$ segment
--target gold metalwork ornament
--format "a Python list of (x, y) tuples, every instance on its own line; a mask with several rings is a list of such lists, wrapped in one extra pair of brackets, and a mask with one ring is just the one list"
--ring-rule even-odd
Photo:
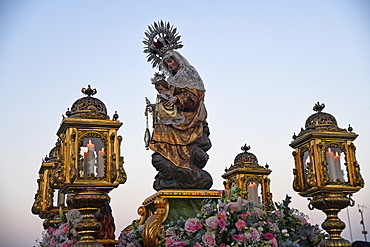
[[(164, 229), (163, 224), (168, 218), (171, 214), (171, 208), (177, 208), (173, 205), (179, 205), (177, 200), (180, 200), (180, 204), (182, 201), (181, 200), (189, 201), (203, 199), (219, 199), (218, 191), (214, 190), (187, 190), (161, 190), (150, 196), (143, 201), (143, 205), (138, 208), (138, 214), (141, 217), (135, 222), (139, 225), (143, 225), (144, 228), (143, 233), (143, 241), (145, 247), (152, 247), (157, 246), (159, 242), (163, 237), (164, 234), (163, 229)], [(124, 231), (128, 232), (133, 229), (131, 224), (124, 229)]]
[(177, 32), (177, 28), (175, 28), (168, 22), (163, 22), (163, 21), (154, 22), (153, 25), (148, 25), (148, 30), (144, 33), (146, 37), (144, 38), (143, 43), (145, 45), (143, 53), (148, 53), (147, 57), (147, 61), (152, 63), (153, 68), (159, 65), (164, 55), (167, 51), (172, 50), (178, 49), (183, 47), (180, 40), (181, 36)]
[(143, 240), (144, 246), (149, 246), (147, 247), (153, 246), (153, 247), (158, 245), (159, 243), (159, 237), (161, 232), (163, 236), (163, 233), (162, 233), (164, 229), (162, 224), (166, 219), (168, 215), (169, 209), (169, 205), (167, 199), (162, 197), (159, 197), (155, 199), (154, 203), (156, 210), (153, 214), (154, 215), (149, 216), (144, 225), (143, 234)]
[(34, 202), (32, 207), (31, 210), (33, 214), (35, 214), (39, 215), (41, 212), (42, 208), (42, 204), (43, 200), (42, 197), (41, 182), (43, 178), (43, 174), (39, 174), (39, 179), (37, 180), (38, 186), (38, 188), (34, 198)]
[(341, 233), (345, 228), (345, 223), (338, 218), (339, 211), (349, 206), (353, 206), (354, 204), (353, 200), (345, 194), (341, 193), (325, 193), (315, 196), (310, 202), (313, 207), (321, 210), (328, 216), (322, 224), (323, 229), (329, 232), (330, 238), (326, 240), (320, 245), (326, 247), (329, 246), (351, 246), (351, 243), (341, 237)]
[[(58, 205), (55, 207), (53, 206), (54, 198), (54, 188), (52, 188), (52, 180), (51, 182), (52, 169), (56, 167), (54, 162), (55, 160), (51, 157), (51, 153), (59, 146), (54, 147), (47, 158), (44, 159), (39, 171), (39, 178), (37, 181), (38, 185), (38, 189), (35, 195), (35, 200), (31, 209), (32, 213), (39, 216), (40, 218), (44, 220), (43, 224), (44, 230), (51, 226), (55, 227), (56, 224), (60, 222), (60, 220), (54, 218), (54, 216), (59, 214), (59, 208), (60, 206), (63, 212), (67, 211), (66, 205)], [(57, 189), (60, 187), (54, 187)]]
[(253, 153), (248, 152), (251, 148), (245, 144), (241, 148), (243, 152), (239, 154), (235, 157), (234, 162), (230, 167), (225, 169), (225, 173), (221, 176), (225, 179), (224, 184), (226, 190), (228, 190), (235, 186), (240, 188), (247, 193), (242, 195), (243, 199), (248, 199), (248, 186), (249, 182), (258, 182), (261, 186), (261, 202), (265, 209), (269, 210), (273, 207), (272, 194), (270, 191), (270, 180), (268, 176), (272, 171), (265, 167), (259, 166), (257, 158)]
[(69, 195), (67, 201), (69, 207), (78, 209), (81, 213), (82, 217), (81, 221), (76, 225), (76, 229), (81, 236), (81, 240), (74, 246), (79, 247), (83, 246), (85, 247), (89, 246), (102, 247), (103, 245), (96, 241), (94, 237), (95, 233), (100, 229), (101, 224), (95, 219), (94, 215), (97, 210), (102, 207), (108, 204), (110, 200), (108, 195), (109, 189), (100, 189), (95, 186), (80, 186), (66, 185), (62, 188), (63, 192), (68, 192)]
[(148, 209), (148, 208), (144, 206), (140, 206), (137, 211), (138, 215), (140, 215), (140, 217), (138, 221), (137, 219), (137, 223), (138, 225), (142, 225), (144, 224), (146, 219), (152, 215), (152, 211)]
[(310, 162), (308, 163), (307, 164), (307, 171), (308, 169), (307, 177), (305, 182), (307, 182), (304, 184), (307, 184), (307, 187), (311, 187), (315, 186), (316, 182), (316, 180), (315, 171), (312, 163)]
[[(355, 147), (353, 141), (359, 136), (352, 132), (352, 127), (348, 130), (339, 128), (335, 118), (330, 114), (322, 112), (325, 105), (316, 103), (314, 110), (318, 112), (310, 116), (306, 121), (305, 129), (302, 128), (298, 136), (294, 136), (290, 146), (296, 150), (293, 153), (295, 165), (293, 172), (294, 176), (293, 189), (298, 192), (301, 196), (309, 198), (310, 202), (309, 207), (311, 210), (315, 208), (322, 210), (327, 216), (322, 226), (329, 234), (329, 238), (325, 240), (321, 246), (350, 246), (350, 242), (340, 237), (341, 233), (345, 228), (345, 224), (338, 217), (339, 211), (354, 204), (350, 196), (359, 190), (364, 186), (363, 180), (360, 173), (360, 169), (355, 157)], [(344, 166), (347, 176), (341, 180), (337, 177), (330, 177), (329, 170), (329, 161), (327, 157), (329, 148), (336, 148), (340, 150), (340, 154), (344, 156)], [(311, 161), (306, 163), (306, 168), (303, 167), (304, 164), (303, 155), (307, 150)], [(333, 169), (332, 165), (330, 169)]]
[[(95, 220), (94, 214), (99, 208), (108, 204), (110, 200), (108, 194), (110, 191), (126, 181), (126, 174), (123, 168), (123, 158), (120, 154), (120, 146), (123, 138), (117, 135), (117, 131), (123, 123), (113, 120), (109, 120), (104, 103), (97, 99), (90, 96), (96, 93), (96, 89), (91, 89), (89, 84), (88, 88), (81, 91), (89, 96), (77, 100), (67, 112), (67, 118), (64, 118), (57, 132), (59, 138), (56, 145), (58, 157), (50, 166), (50, 174), (46, 175), (40, 176), (44, 180), (39, 182), (41, 189), (35, 197), (35, 202), (32, 209), (36, 214), (41, 211), (40, 215), (44, 212), (49, 213), (56, 210), (53, 208), (43, 211), (43, 207), (48, 208), (52, 205), (52, 201), (54, 189), (60, 189), (61, 193), (68, 194), (67, 202), (70, 209), (78, 208), (82, 215), (82, 219), (76, 227), (76, 229), (82, 237), (80, 242), (73, 246), (97, 246), (101, 247), (102, 245), (94, 239), (94, 234), (100, 227), (100, 223)], [(92, 174), (91, 176), (84, 176), (85, 171), (82, 162), (81, 148), (86, 138), (99, 138), (104, 148), (104, 176)], [(40, 199), (42, 194), (44, 199)], [(44, 187), (44, 184), (50, 187)], [(108, 242), (113, 243), (114, 240)]]

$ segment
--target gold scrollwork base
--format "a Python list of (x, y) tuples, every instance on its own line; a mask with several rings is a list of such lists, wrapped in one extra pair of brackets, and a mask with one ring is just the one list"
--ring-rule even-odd
[(168, 215), (169, 211), (169, 207), (168, 200), (165, 198), (160, 197), (155, 199), (154, 203), (156, 210), (153, 215), (149, 216), (144, 225), (143, 238), (144, 247), (145, 246), (157, 246), (159, 242), (158, 236), (160, 235), (161, 231), (163, 231), (163, 226), (162, 224), (166, 219)]
[(143, 236), (143, 242), (145, 247), (153, 247), (158, 245), (160, 241), (160, 236), (164, 236), (164, 224), (168, 223), (181, 217), (186, 218), (195, 217), (201, 208), (202, 202), (205, 199), (216, 199), (220, 198), (217, 190), (161, 190), (144, 200), (143, 206), (139, 207), (138, 212), (141, 218), (137, 221), (139, 225), (144, 225)]

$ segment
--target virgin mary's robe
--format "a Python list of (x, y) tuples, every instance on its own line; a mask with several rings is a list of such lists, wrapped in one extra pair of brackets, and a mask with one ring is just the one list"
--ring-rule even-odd
[(205, 91), (196, 89), (184, 88), (175, 88), (174, 96), (178, 99), (176, 104), (179, 110), (183, 112), (185, 119), (182, 123), (177, 125), (173, 124), (167, 125), (161, 123), (155, 124), (150, 147), (154, 152), (157, 152), (169, 160), (175, 165), (179, 167), (191, 169), (189, 146), (200, 138), (203, 134), (203, 124), (206, 120), (207, 115), (204, 103), (204, 99)]

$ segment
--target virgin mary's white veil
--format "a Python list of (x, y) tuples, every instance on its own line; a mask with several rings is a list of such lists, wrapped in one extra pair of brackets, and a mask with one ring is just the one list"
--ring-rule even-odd
[[(201, 90), (205, 91), (204, 84), (200, 76), (195, 68), (188, 62), (186, 58), (176, 51), (171, 50), (166, 52), (161, 62), (161, 67), (163, 71), (169, 76), (167, 80), (168, 84), (179, 88), (183, 88), (187, 87), (188, 88)], [(178, 63), (180, 67), (176, 74), (173, 75), (173, 71), (169, 69), (164, 60), (171, 57)]]

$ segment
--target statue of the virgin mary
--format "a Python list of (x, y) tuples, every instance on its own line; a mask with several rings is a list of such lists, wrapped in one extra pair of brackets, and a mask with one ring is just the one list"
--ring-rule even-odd
[(145, 35), (149, 37), (143, 41), (147, 46), (144, 51), (148, 53), (148, 61), (152, 61), (154, 68), (157, 64), (160, 69), (168, 75), (168, 85), (173, 94), (164, 104), (169, 107), (176, 105), (178, 110), (184, 115), (184, 120), (178, 124), (166, 124), (159, 121), (155, 124), (149, 146), (154, 152), (152, 156), (152, 164), (158, 172), (155, 178), (153, 186), (155, 190), (168, 189), (209, 189), (213, 183), (212, 178), (209, 173), (203, 170), (208, 160), (208, 156), (206, 152), (211, 148), (211, 143), (209, 139), (209, 129), (206, 121), (207, 115), (206, 109), (204, 104), (205, 90), (204, 84), (196, 69), (178, 52), (174, 50), (182, 47), (176, 32), (169, 23), (163, 23), (162, 21), (151, 26)]

